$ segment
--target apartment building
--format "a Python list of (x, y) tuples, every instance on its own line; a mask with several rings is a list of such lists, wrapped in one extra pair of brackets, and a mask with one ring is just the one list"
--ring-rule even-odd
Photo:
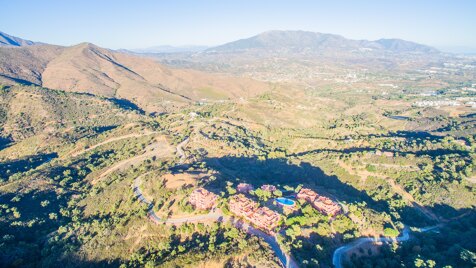
[(218, 198), (219, 197), (215, 194), (203, 188), (198, 188), (193, 191), (189, 197), (189, 201), (196, 209), (205, 210), (210, 209), (215, 205)]

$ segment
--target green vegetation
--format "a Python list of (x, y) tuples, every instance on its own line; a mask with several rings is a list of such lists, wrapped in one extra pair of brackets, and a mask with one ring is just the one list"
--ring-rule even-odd
[(473, 214), (472, 216), (460, 219), (447, 225), (439, 230), (426, 233), (415, 233), (415, 238), (399, 246), (392, 244), (386, 244), (381, 248), (381, 252), (379, 256), (365, 256), (357, 258), (357, 255), (351, 256), (351, 261), (345, 266), (352, 267), (400, 267), (403, 265), (406, 267), (473, 267), (476, 263), (476, 255), (474, 252), (474, 242), (472, 239), (476, 231), (474, 224), (475, 218)]
[[(360, 248), (349, 254), (345, 265), (352, 267), (445, 267), (473, 267), (476, 249), (470, 239), (474, 234), (474, 206), (476, 199), (474, 184), (476, 173), (475, 133), (470, 113), (455, 115), (445, 110), (416, 107), (404, 102), (419, 100), (419, 95), (409, 93), (400, 99), (401, 92), (391, 92), (383, 97), (377, 94), (357, 94), (349, 89), (333, 92), (329, 85), (311, 92), (273, 90), (242, 102), (227, 101), (192, 105), (160, 115), (148, 115), (114, 101), (83, 94), (69, 93), (36, 87), (14, 86), (0, 89), (0, 230), (0, 266), (51, 266), (194, 267), (198, 264), (231, 267), (279, 267), (279, 261), (274, 251), (263, 239), (237, 228), (230, 223), (213, 220), (175, 224), (156, 224), (147, 218), (151, 208), (162, 220), (207, 216), (208, 211), (196, 211), (188, 201), (188, 196), (195, 187), (203, 187), (220, 197), (217, 211), (228, 217), (232, 216), (227, 207), (227, 197), (237, 194), (236, 186), (243, 181), (256, 187), (248, 196), (282, 215), (281, 228), (276, 234), (279, 245), (302, 267), (330, 267), (335, 249), (362, 236), (398, 237), (406, 226), (413, 228), (412, 239), (402, 243), (386, 244), (378, 248)], [(325, 216), (306, 202), (298, 201), (293, 209), (278, 206), (273, 199), (280, 196), (292, 198), (304, 186), (340, 202), (344, 213), (335, 217)], [(188, 136), (189, 142), (184, 146), (185, 158), (176, 154), (176, 149)], [(137, 188), (152, 203), (148, 206), (137, 199)], [(435, 232), (417, 232), (418, 227), (441, 226)], [(260, 189), (263, 184), (274, 184), (279, 189), (271, 192)], [(397, 114), (406, 118), (392, 119)], [(376, 103), (387, 104), (381, 109)]]

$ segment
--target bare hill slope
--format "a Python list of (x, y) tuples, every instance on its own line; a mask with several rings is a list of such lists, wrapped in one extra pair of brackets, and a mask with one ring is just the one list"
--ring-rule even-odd
[(269, 86), (265, 83), (247, 79), (208, 74), (202, 72), (190, 70), (170, 69), (158, 63), (154, 60), (104, 49), (89, 43), (84, 43), (71, 47), (61, 47), (48, 45), (21, 47), (0, 47), (0, 82), (10, 84), (15, 83), (32, 84), (73, 92), (83, 92), (105, 97), (126, 99), (138, 105), (143, 109), (150, 112), (157, 112), (175, 109), (189, 103), (199, 101), (214, 101), (253, 96), (268, 90)]
[(114, 126), (140, 117), (140, 114), (129, 109), (125, 109), (114, 102), (106, 99), (93, 96), (87, 94), (67, 93), (57, 90), (51, 90), (34, 86), (14, 86), (0, 88), (0, 137), (8, 137), (13, 140), (21, 140), (27, 137), (39, 134), (43, 134), (48, 135), (59, 130), (73, 129), (79, 126), (84, 128)]
[(30, 83), (37, 85), (42, 85), (42, 74), (46, 67), (49, 61), (61, 54), (64, 49), (63, 47), (50, 45), (37, 45), (39, 46), (15, 47), (0, 47), (0, 83), (13, 84), (11, 83), (19, 82), (27, 84)]

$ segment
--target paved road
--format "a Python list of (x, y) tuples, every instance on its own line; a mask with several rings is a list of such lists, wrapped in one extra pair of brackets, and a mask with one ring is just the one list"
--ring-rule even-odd
[[(342, 268), (343, 257), (344, 257), (346, 253), (355, 248), (367, 243), (384, 242), (402, 242), (406, 241), (410, 239), (410, 230), (407, 226), (403, 230), (402, 236), (396, 237), (397, 238), (387, 237), (376, 238), (368, 237), (363, 237), (358, 239), (338, 248), (334, 252), (332, 262), (335, 268)], [(423, 232), (432, 230), (438, 228), (438, 226), (431, 226), (429, 227), (422, 228), (418, 231)]]
[(148, 173), (145, 173), (135, 179), (132, 187), (135, 195), (139, 201), (149, 206), (148, 215), (150, 219), (157, 223), (174, 224), (180, 224), (190, 222), (197, 222), (213, 220), (219, 220), (224, 217), (220, 210), (214, 210), (207, 214), (197, 215), (183, 218), (179, 218), (163, 219), (157, 216), (153, 208), (152, 202), (146, 198), (145, 198), (140, 189), (140, 184), (142, 183), (141, 178)]
[(148, 205), (152, 205), (151, 202), (144, 197), (139, 187), (142, 182), (140, 179), (148, 173), (145, 173), (139, 176), (135, 179), (132, 187), (135, 195), (139, 200), (139, 201)]
[(296, 268), (298, 267), (297, 263), (293, 260), (291, 256), (284, 251), (284, 250), (279, 244), (276, 238), (276, 236), (268, 234), (260, 230), (255, 228), (244, 222), (240, 221), (231, 222), (235, 225), (234, 226), (245, 231), (250, 234), (257, 236), (263, 239), (267, 243), (269, 244), (271, 248), (279, 259), (283, 267), (290, 268)]
[[(334, 266), (337, 268), (342, 268), (342, 260), (345, 254), (350, 250), (363, 244), (373, 242), (401, 242), (406, 241), (411, 239), (410, 233), (410, 229), (407, 225), (403, 230), (402, 236), (395, 238), (388, 237), (384, 237), (377, 239), (366, 237), (360, 238), (336, 249), (334, 252), (332, 261)], [(469, 211), (458, 216), (445, 221), (444, 223), (440, 223), (436, 225), (428, 226), (420, 228), (413, 228), (413, 231), (422, 233), (436, 230), (442, 227), (453, 220), (459, 219), (471, 214)]]
[(179, 224), (193, 222), (220, 221), (224, 221), (224, 215), (219, 210), (217, 211), (208, 213), (208, 214), (197, 215), (189, 217), (181, 218), (173, 218), (164, 220), (163, 222), (167, 224)]
[[(218, 221), (222, 222), (231, 221), (234, 226), (251, 234), (262, 238), (267, 243), (268, 243), (279, 259), (283, 267), (290, 268), (296, 268), (298, 267), (296, 263), (280, 246), (275, 236), (263, 232), (242, 221), (233, 220), (229, 217), (222, 214), (221, 210), (213, 209), (209, 214), (198, 215), (182, 218), (178, 218), (162, 219), (156, 214), (153, 208), (152, 202), (146, 199), (140, 190), (141, 178), (148, 173), (144, 173), (136, 178), (132, 186), (135, 195), (139, 200), (141, 202), (149, 206), (148, 215), (149, 219), (158, 224), (170, 224), (175, 225), (192, 222), (213, 221)], [(177, 153), (180, 157), (179, 165), (182, 165), (186, 159), (186, 155), (183, 148), (189, 142), (189, 138), (187, 138), (176, 146)]]
[(219, 209), (213, 209), (210, 213), (183, 218), (177, 218), (163, 219), (158, 216), (155, 212), (151, 201), (144, 197), (140, 189), (141, 178), (148, 173), (145, 173), (134, 180), (132, 187), (135, 195), (139, 201), (149, 206), (148, 215), (149, 219), (157, 224), (169, 224), (176, 225), (186, 223), (195, 222), (218, 221), (222, 222), (231, 221), (234, 226), (245, 231), (250, 234), (260, 237), (267, 243), (268, 243), (279, 259), (283, 267), (292, 268), (296, 268), (298, 267), (294, 260), (281, 248), (275, 236), (270, 235), (259, 230), (242, 221), (232, 221), (231, 217), (225, 216)]

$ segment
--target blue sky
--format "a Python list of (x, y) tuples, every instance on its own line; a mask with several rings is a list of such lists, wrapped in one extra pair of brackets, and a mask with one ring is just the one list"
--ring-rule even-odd
[(452, 0), (443, 1), (403, 0), (386, 1), (354, 0), (321, 1), (293, 0), (284, 1), (280, 0), (188, 0), (153, 1), (145, 0), (132, 1), (114, 0), (90, 0), (70, 1), (48, 0), (39, 1), (31, 0), (0, 0), (0, 31), (31, 40), (63, 45), (71, 45), (87, 41), (109, 48), (141, 48), (159, 45), (215, 45), (254, 35), (267, 30), (304, 30), (340, 34), (347, 38), (358, 39), (400, 38), (430, 45), (447, 50), (463, 50), (476, 52), (476, 1)]

